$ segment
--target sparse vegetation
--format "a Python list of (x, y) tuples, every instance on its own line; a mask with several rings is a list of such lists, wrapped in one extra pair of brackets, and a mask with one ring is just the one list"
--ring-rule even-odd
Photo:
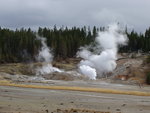
[(5, 73), (7, 73), (13, 75), (33, 75), (30, 64), (16, 63), (9, 63), (11, 64), (6, 64), (0, 65), (0, 72)]
[(146, 81), (148, 85), (149, 84), (150, 86), (150, 72), (149, 72), (146, 77)]
[(147, 55), (146, 62), (147, 63), (149, 64), (150, 62), (150, 54), (148, 57)]

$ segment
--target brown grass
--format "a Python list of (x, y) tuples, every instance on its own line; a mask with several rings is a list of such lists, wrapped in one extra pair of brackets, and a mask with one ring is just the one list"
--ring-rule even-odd
[(119, 94), (129, 95), (144, 96), (150, 96), (150, 92), (146, 92), (134, 91), (130, 91), (116, 90), (112, 89), (98, 88), (85, 87), (81, 87), (65, 86), (52, 86), (36, 85), (31, 85), (19, 84), (11, 83), (8, 81), (0, 81), (0, 85), (3, 86), (11, 86), (16, 87), (31, 88), (45, 89), (56, 90), (64, 90), (75, 91), (90, 92), (104, 93)]

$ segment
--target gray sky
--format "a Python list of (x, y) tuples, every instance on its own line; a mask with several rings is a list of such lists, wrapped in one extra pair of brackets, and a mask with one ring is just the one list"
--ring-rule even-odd
[(118, 22), (119, 22), (123, 25), (127, 25), (130, 29), (134, 29), (133, 28), (137, 31), (143, 31), (150, 26), (150, 0), (0, 0), (0, 26), (2, 27), (13, 28), (30, 27), (34, 29), (38, 28), (39, 26), (44, 27), (51, 27), (55, 25), (60, 26), (64, 25), (65, 26), (95, 26), (93, 25), (100, 26), (106, 26), (111, 23)]

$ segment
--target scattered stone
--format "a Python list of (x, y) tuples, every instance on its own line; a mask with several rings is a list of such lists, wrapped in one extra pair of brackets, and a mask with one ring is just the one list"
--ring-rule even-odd
[(50, 112), (47, 110), (49, 109), (45, 110), (46, 112), (46, 113)]
[(65, 105), (62, 103), (60, 103), (60, 105)]
[(43, 105), (43, 107), (46, 107), (46, 105)]
[(111, 113), (109, 112), (97, 111), (93, 110), (83, 109), (76, 109), (72, 108), (73, 109), (61, 110), (63, 109), (58, 109), (52, 113), (56, 113), (54, 112), (58, 113)]
[(116, 111), (122, 111), (120, 109), (116, 109)]
[(122, 107), (126, 106), (126, 104), (123, 104)]
[(8, 92), (6, 89), (4, 92)]

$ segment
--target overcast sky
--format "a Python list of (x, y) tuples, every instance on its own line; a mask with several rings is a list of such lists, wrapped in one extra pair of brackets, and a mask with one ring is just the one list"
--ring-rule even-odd
[(111, 23), (118, 22), (119, 22), (123, 25), (127, 25), (130, 29), (134, 29), (137, 31), (143, 31), (150, 26), (150, 0), (0, 0), (0, 26), (2, 27), (13, 28), (30, 27), (34, 29), (38, 28), (39, 26), (44, 27), (51, 27), (55, 25), (60, 26), (64, 25), (65, 26), (89, 26), (106, 26)]

